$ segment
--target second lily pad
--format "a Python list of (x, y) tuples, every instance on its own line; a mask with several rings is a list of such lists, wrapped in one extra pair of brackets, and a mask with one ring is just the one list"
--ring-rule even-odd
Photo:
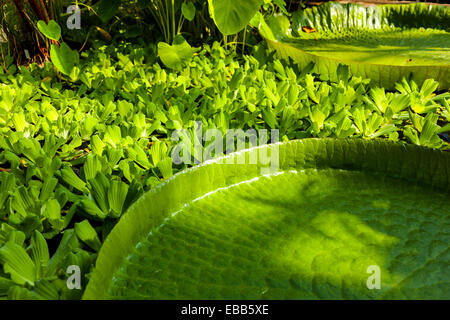
[(440, 89), (450, 88), (450, 8), (419, 4), (409, 5), (364, 7), (354, 4), (327, 3), (323, 5), (296, 12), (293, 16), (291, 23), (283, 16), (271, 18), (267, 23), (263, 22), (260, 27), (261, 33), (272, 47), (283, 57), (290, 57), (299, 64), (304, 65), (313, 62), (324, 80), (336, 80), (336, 66), (340, 63), (348, 65), (352, 74), (372, 79), (373, 83), (388, 88), (394, 88), (395, 82), (400, 81), (403, 77), (410, 78), (420, 84), (428, 78), (433, 78), (440, 82)]

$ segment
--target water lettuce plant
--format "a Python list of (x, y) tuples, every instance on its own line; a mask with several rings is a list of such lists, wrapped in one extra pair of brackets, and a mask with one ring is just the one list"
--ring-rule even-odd
[(393, 88), (396, 82), (405, 77), (412, 79), (420, 85), (427, 78), (432, 78), (439, 82), (439, 88), (444, 90), (450, 88), (450, 56), (448, 48), (450, 44), (450, 8), (443, 6), (436, 6), (421, 4), (371, 6), (366, 8), (358, 4), (326, 3), (322, 5), (297, 11), (292, 16), (292, 22), (285, 16), (272, 16), (266, 21), (255, 19), (253, 23), (258, 26), (262, 35), (267, 41), (270, 47), (274, 48), (284, 58), (290, 57), (303, 67), (313, 61), (316, 65), (316, 71), (322, 75), (322, 79), (337, 79), (336, 68), (339, 63), (348, 65), (352, 74), (370, 78), (374, 84), (387, 88)]
[[(449, 232), (450, 154), (436, 150), (384, 141), (333, 139), (306, 139), (254, 148), (211, 161), (178, 174), (147, 193), (132, 206), (112, 231), (100, 250), (95, 269), (84, 295), (85, 299), (442, 299), (448, 298), (449, 275), (446, 269), (450, 259), (448, 242)], [(248, 159), (260, 159), (266, 152), (279, 155), (279, 170), (262, 174), (263, 162)], [(380, 285), (375, 290), (369, 280), (372, 270), (377, 268), (381, 275)], [(247, 159), (247, 164), (236, 164), (239, 157)]]

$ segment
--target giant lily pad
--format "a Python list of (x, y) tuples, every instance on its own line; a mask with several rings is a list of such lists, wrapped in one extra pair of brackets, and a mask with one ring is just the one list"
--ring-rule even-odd
[[(450, 209), (450, 154), (425, 148), (382, 141), (305, 139), (250, 149), (200, 165), (176, 175), (145, 195), (132, 206), (107, 238), (100, 252), (93, 275), (84, 295), (85, 299), (338, 299), (374, 299), (404, 298), (449, 299), (450, 276), (447, 269), (450, 259), (449, 239)], [(262, 159), (266, 152), (279, 157), (279, 170), (263, 170), (262, 164), (228, 164), (240, 157)], [(371, 277), (380, 275), (379, 287)]]
[(386, 5), (366, 7), (356, 4), (327, 3), (320, 6), (298, 11), (293, 16), (291, 24), (284, 16), (273, 17), (266, 23), (262, 21), (260, 28), (261, 33), (266, 39), (270, 47), (274, 48), (284, 58), (290, 57), (295, 61), (304, 66), (311, 62), (315, 63), (318, 71), (325, 80), (329, 79), (336, 80), (336, 66), (340, 63), (349, 65), (353, 74), (372, 79), (374, 84), (393, 89), (395, 83), (405, 77), (409, 77), (420, 84), (429, 77), (439, 81), (441, 89), (449, 89), (450, 82), (450, 8), (423, 4), (393, 5)]

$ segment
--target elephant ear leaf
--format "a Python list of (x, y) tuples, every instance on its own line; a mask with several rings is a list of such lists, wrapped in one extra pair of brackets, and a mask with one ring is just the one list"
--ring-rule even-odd
[(75, 223), (75, 232), (79, 239), (84, 242), (90, 247), (96, 251), (100, 250), (101, 244), (101, 243), (95, 230), (91, 225), (88, 220), (83, 220), (83, 221), (79, 223)]
[(243, 29), (250, 21), (257, 12), (264, 1), (260, 0), (232, 1), (228, 0), (208, 0), (210, 13), (215, 23), (222, 34), (227, 35), (235, 34)]
[(61, 37), (61, 28), (57, 22), (51, 19), (47, 25), (43, 20), (39, 20), (37, 24), (37, 26), (40, 32), (45, 36), (50, 39), (55, 41), (59, 41)]
[(56, 44), (52, 44), (51, 47), (50, 55), (53, 63), (60, 72), (65, 75), (69, 76), (79, 60), (79, 56), (77, 51), (71, 49), (66, 43), (62, 43), (59, 48)]
[(181, 7), (183, 16), (189, 21), (193, 21), (194, 17), (195, 17), (196, 9), (195, 5), (191, 2), (187, 2), (189, 3), (183, 3)]
[(47, 266), (49, 259), (49, 252), (47, 244), (45, 239), (43, 235), (39, 232), (35, 230), (31, 238), (31, 256), (40, 275), (44, 275), (45, 270)]
[(163, 64), (172, 69), (179, 70), (186, 64), (190, 61), (195, 51), (189, 44), (181, 35), (177, 35), (174, 40), (172, 45), (162, 42), (158, 43), (158, 54)]
[(33, 286), (36, 279), (36, 269), (35, 265), (23, 247), (20, 246), (13, 242), (9, 242), (0, 249), (0, 262), (3, 266), (5, 273), (9, 273), (11, 275), (11, 279), (16, 283), (20, 285), (27, 283)]

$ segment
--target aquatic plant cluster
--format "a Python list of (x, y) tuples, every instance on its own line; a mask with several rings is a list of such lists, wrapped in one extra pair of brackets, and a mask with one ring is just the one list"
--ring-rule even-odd
[(326, 3), (318, 6), (296, 1), (270, 0), (233, 1), (219, 0), (78, 1), (52, 0), (27, 2), (7, 1), (1, 6), (0, 109), (0, 299), (404, 299), (448, 299), (448, 260), (450, 169), (450, 52), (450, 8), (445, 6), (419, 4), (364, 6), (352, 4)]

